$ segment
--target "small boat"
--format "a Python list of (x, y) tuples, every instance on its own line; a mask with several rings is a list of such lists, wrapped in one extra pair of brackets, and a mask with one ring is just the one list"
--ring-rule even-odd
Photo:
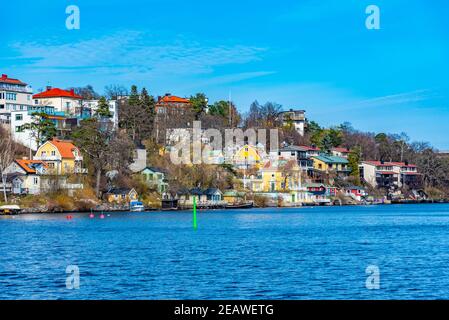
[(249, 209), (254, 207), (254, 203), (252, 202), (246, 202), (244, 203), (240, 203), (228, 204), (224, 207), (227, 209)]
[(3, 205), (5, 206), (0, 206), (0, 214), (8, 215), (12, 215), (19, 214), (21, 210), (21, 208), (17, 205)]
[(142, 202), (138, 201), (131, 201), (130, 204), (130, 211), (133, 212), (141, 212), (145, 211), (145, 208)]

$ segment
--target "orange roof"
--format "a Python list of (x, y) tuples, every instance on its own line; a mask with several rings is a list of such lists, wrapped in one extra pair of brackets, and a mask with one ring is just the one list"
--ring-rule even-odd
[(186, 98), (182, 98), (177, 96), (167, 95), (162, 97), (161, 97), (158, 102), (159, 103), (190, 103), (190, 100)]
[(57, 88), (52, 88), (43, 92), (33, 95), (33, 99), (38, 98), (47, 98), (60, 97), (64, 97), (77, 99), (81, 99), (83, 98), (79, 95), (75, 94), (73, 89), (69, 90), (71, 91), (64, 90)]
[(65, 158), (74, 159), (75, 157), (73, 153), (73, 150), (77, 150), (78, 148), (71, 142), (73, 141), (65, 140), (54, 139), (48, 141), (48, 142), (55, 146), (58, 150), (62, 158)]
[(8, 77), (6, 74), (2, 74), (0, 80), (1, 83), (17, 84), (20, 85), (26, 85), (26, 83), (24, 83), (17, 79), (9, 78)]
[(35, 169), (30, 165), (34, 164), (41, 164), (46, 167), (46, 163), (42, 161), (36, 160), (30, 160), (20, 159), (16, 159), (15, 162), (23, 169), (28, 173), (36, 173)]

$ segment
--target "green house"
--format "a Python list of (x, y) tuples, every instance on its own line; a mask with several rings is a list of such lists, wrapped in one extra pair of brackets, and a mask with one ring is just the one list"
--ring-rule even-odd
[(155, 188), (158, 192), (162, 194), (168, 190), (168, 184), (166, 178), (166, 173), (164, 170), (154, 167), (147, 167), (140, 171), (140, 172), (144, 177), (145, 182), (151, 187)]

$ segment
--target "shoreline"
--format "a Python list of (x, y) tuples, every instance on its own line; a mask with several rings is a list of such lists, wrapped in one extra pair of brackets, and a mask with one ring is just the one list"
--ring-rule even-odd
[[(394, 201), (390, 203), (355, 204), (327, 205), (312, 205), (290, 206), (280, 207), (276, 206), (270, 207), (254, 207), (250, 209), (245, 209), (241, 211), (265, 209), (288, 209), (297, 208), (320, 207), (344, 207), (373, 206), (404, 205), (420, 204), (424, 205), (429, 204), (449, 204), (449, 200), (433, 200), (435, 201), (427, 200), (423, 200), (419, 201)], [(127, 209), (119, 209), (101, 210), (93, 209), (91, 210), (81, 210), (59, 211), (29, 211), (21, 212), (17, 214), (0, 214), (0, 216), (16, 215), (35, 214), (41, 214), (43, 215), (48, 214), (52, 215), (75, 214), (102, 213), (125, 212), (132, 212)], [(143, 211), (134, 213), (145, 213), (156, 212), (160, 213), (177, 212), (190, 212), (190, 209), (169, 209), (151, 208), (147, 208)], [(232, 210), (233, 209), (219, 208), (214, 209), (199, 209), (200, 212), (203, 211)], [(234, 211), (238, 211), (242, 209), (234, 209)]]

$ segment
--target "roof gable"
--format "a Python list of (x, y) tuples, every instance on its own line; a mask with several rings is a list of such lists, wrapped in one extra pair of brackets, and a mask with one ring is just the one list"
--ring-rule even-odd
[(69, 91), (57, 88), (52, 88), (43, 92), (33, 95), (33, 99), (46, 98), (63, 97), (75, 99), (82, 99), (82, 96), (75, 94), (74, 90), (73, 89)]
[(46, 142), (54, 146), (58, 151), (59, 153), (62, 158), (70, 159), (74, 159), (75, 158), (74, 151), (79, 151), (78, 149), (71, 141), (67, 140), (52, 139), (52, 140)]

